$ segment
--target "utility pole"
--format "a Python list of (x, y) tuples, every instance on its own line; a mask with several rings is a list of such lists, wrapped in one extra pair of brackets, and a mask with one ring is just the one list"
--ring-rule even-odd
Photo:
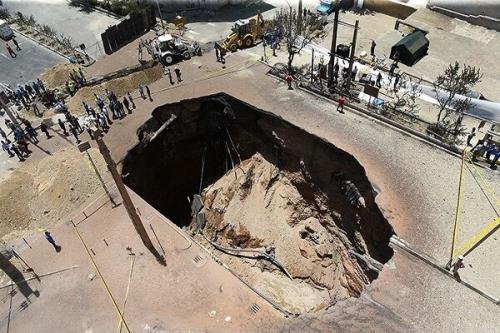
[(312, 53), (311, 66), (311, 83), (313, 83), (314, 75), (314, 55), (315, 51), (313, 47), (312, 49)]
[(133, 224), (143, 243), (156, 258), (159, 263), (166, 266), (165, 258), (156, 250), (142, 222), (130, 197), (121, 177), (116, 168), (116, 164), (113, 160), (107, 147), (101, 137), (100, 131), (94, 131), (95, 140), (113, 178), (123, 201), (122, 201)]
[(350, 60), (349, 61), (348, 75), (346, 88), (348, 92), (350, 89), (351, 79), (353, 66), (355, 53), (357, 39), (357, 35), (359, 23), (359, 20), (356, 20), (354, 29), (353, 40), (351, 48)]
[(332, 39), (331, 47), (330, 52), (330, 58), (328, 66), (328, 86), (332, 88), (334, 82), (333, 78), (334, 66), (336, 50), (337, 36), (338, 32), (339, 12), (339, 6), (335, 7), (334, 21)]
[(104, 181), (91, 156), (88, 151), (90, 149), (90, 145), (88, 141), (84, 141), (86, 142), (83, 142), (78, 145), (78, 150), (79, 148), (80, 152), (85, 152), (96, 174), (98, 178), (100, 183), (109, 199), (115, 208), (119, 205), (114, 201)]
[(157, 7), (158, 11), (161, 24), (163, 30), (165, 29), (162, 17), (162, 15), (160, 7), (159, 0), (156, 0)]
[(302, 22), (303, 18), (302, 13), (302, 0), (299, 0), (298, 6), (297, 27), (298, 32), (299, 36), (302, 32), (301, 30), (302, 26)]

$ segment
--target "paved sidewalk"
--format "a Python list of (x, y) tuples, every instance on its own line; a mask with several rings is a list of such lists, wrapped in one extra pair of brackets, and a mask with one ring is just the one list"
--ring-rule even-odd
[[(131, 193), (144, 224), (155, 246), (161, 249), (150, 227), (151, 223), (166, 254), (167, 267), (161, 266), (142, 244), (123, 206), (112, 208), (111, 204), (104, 195), (72, 218), (118, 306), (124, 313), (124, 318), (131, 332), (189, 331), (194, 332), (247, 332), (270, 331), (274, 325), (284, 320), (283, 315), (249, 289), (228, 271), (213, 260), (210, 255), (136, 195)], [(41, 281), (31, 280), (25, 288), (33, 290), (27, 299), (19, 293), (13, 296), (10, 314), (10, 332), (68, 332), (116, 332), (119, 322), (115, 308), (72, 225), (67, 223), (50, 231), (58, 244), (62, 247), (61, 253), (56, 253), (52, 247), (41, 235), (28, 239), (31, 249), (21, 242), (17, 250), (38, 275), (57, 270), (77, 266), (69, 270), (41, 278)], [(9, 288), (2, 289), (1, 318), (8, 318), (10, 302)], [(256, 304), (260, 307), (256, 314), (250, 311), (251, 304)], [(6, 327), (8, 320), (4, 319), (0, 326)], [(134, 260), (133, 273), (130, 266)], [(5, 278), (1, 285), (7, 284)], [(40, 293), (37, 298), (35, 290)]]

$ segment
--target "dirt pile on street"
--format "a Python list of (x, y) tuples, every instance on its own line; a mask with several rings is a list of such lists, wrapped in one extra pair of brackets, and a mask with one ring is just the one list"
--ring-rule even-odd
[(94, 92), (104, 98), (105, 98), (104, 90), (107, 89), (111, 90), (119, 97), (124, 95), (128, 92), (136, 90), (140, 84), (149, 84), (158, 80), (163, 76), (162, 67), (158, 65), (141, 71), (135, 72), (127, 76), (107, 81), (97, 85), (84, 87), (78, 90), (76, 94), (71, 98), (68, 104), (69, 109), (72, 113), (79, 114), (84, 113), (82, 105), (82, 101), (87, 101), (91, 106), (96, 107), (94, 101)]
[[(99, 182), (88, 160), (75, 147), (68, 147), (35, 163), (26, 163), (12, 173), (10, 177), (0, 183), (0, 214), (2, 218), (0, 224), (0, 236), (5, 240), (13, 239), (29, 231), (48, 228), (60, 222), (62, 218), (66, 217), (76, 209), (92, 200), (93, 194), (100, 190)], [(91, 149), (91, 155), (101, 171), (105, 172), (106, 168), (103, 160), (95, 149)]]
[(49, 88), (54, 88), (64, 86), (66, 81), (70, 81), (70, 74), (73, 70), (77, 70), (79, 66), (75, 64), (67, 63), (65, 64), (59, 64), (52, 67), (40, 75), (40, 79), (44, 82), (45, 86)]

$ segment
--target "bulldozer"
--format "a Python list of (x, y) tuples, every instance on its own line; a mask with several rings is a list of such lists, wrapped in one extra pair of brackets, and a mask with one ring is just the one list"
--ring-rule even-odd
[(225, 38), (221, 45), (221, 47), (232, 52), (236, 51), (237, 49), (246, 48), (253, 46), (257, 41), (263, 37), (265, 22), (260, 12), (259, 12), (256, 19), (255, 18), (249, 19), (241, 19), (236, 21), (232, 29), (232, 33)]

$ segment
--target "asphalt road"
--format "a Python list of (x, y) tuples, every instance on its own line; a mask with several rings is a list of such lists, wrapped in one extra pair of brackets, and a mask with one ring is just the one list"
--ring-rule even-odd
[[(21, 35), (17, 35), (16, 39), (21, 47), (21, 51), (15, 51), (18, 57), (11, 58), (3, 44), (0, 50), (0, 82), (10, 84), (13, 88), (19, 83), (24, 83), (34, 79), (47, 69), (57, 64), (68, 62), (67, 59)], [(15, 48), (12, 42), (10, 42), (11, 47), (15, 50)]]
[(66, 1), (54, 1), (50, 2), (46, 1), (26, 1), (4, 0), (2, 5), (12, 13), (19, 11), (26, 15), (33, 15), (38, 23), (48, 25), (54, 29), (60, 34), (62, 33), (72, 39), (75, 45), (79, 45), (83, 42), (87, 47), (87, 51), (93, 58), (104, 56), (102, 45), (98, 48), (96, 43), (100, 40), (100, 34), (105, 31), (108, 26), (118, 23), (117, 19), (95, 11), (87, 12), (83, 11), (78, 7), (69, 6)]

